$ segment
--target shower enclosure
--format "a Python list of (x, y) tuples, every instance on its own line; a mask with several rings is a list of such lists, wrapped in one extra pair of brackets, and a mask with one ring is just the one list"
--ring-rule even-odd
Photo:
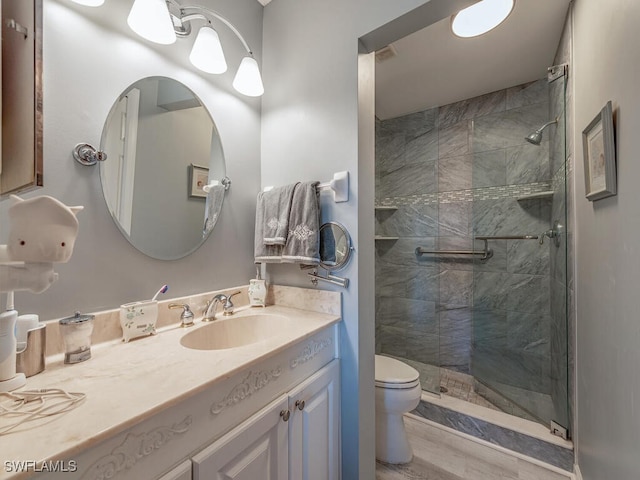
[(378, 120), (376, 126), (376, 352), (397, 357), (419, 369), (423, 390), (448, 394), (549, 425), (552, 420), (569, 429), (568, 401), (566, 241), (567, 208), (565, 178), (565, 76), (563, 66), (550, 69), (548, 78), (394, 119)]

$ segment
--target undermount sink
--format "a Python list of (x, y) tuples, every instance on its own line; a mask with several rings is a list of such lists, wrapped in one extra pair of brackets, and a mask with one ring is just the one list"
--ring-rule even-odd
[(292, 320), (282, 315), (272, 314), (252, 314), (240, 316), (231, 316), (220, 319), (186, 334), (180, 340), (181, 345), (187, 348), (201, 350), (222, 350), (250, 345), (281, 334), (291, 324)]

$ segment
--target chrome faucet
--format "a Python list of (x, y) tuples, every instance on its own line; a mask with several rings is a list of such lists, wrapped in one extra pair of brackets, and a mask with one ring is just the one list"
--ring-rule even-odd
[(562, 232), (563, 227), (558, 220), (555, 220), (552, 228), (542, 233), (539, 237), (539, 245), (543, 245), (545, 237), (547, 237), (551, 240), (553, 240), (555, 246), (558, 247), (560, 246), (560, 239)]
[(203, 322), (207, 322), (214, 321), (215, 319), (217, 305), (223, 301), (223, 315), (228, 316), (233, 315), (234, 311), (234, 305), (231, 301), (231, 298), (242, 292), (238, 291), (229, 295), (219, 294), (215, 296), (209, 301), (207, 303), (205, 309), (204, 316), (202, 320)]
[(182, 304), (172, 303), (168, 305), (169, 310), (170, 309), (182, 308), (183, 310), (180, 317), (181, 321), (181, 326), (185, 328), (189, 327), (194, 326), (194, 315), (190, 308), (189, 304)]

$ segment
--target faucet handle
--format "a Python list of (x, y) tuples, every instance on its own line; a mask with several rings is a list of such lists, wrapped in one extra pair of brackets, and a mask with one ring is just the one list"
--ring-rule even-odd
[(232, 297), (236, 295), (241, 293), (241, 291), (237, 291), (227, 296), (225, 302), (223, 306), (223, 315), (227, 316), (232, 315), (233, 315), (234, 311), (234, 305), (231, 300)]
[(187, 328), (185, 327), (190, 327), (194, 325), (194, 315), (190, 308), (189, 304), (181, 304), (173, 303), (168, 305), (168, 309), (174, 309), (181, 308), (184, 310), (181, 314), (180, 318), (182, 322), (181, 326)]

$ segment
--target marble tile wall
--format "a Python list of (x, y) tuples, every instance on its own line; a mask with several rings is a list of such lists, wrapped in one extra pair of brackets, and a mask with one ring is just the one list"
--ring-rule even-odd
[[(467, 256), (415, 256), (417, 246), (441, 249), (471, 249), (474, 235), (513, 235), (538, 234), (548, 229), (552, 206), (549, 200), (516, 201), (517, 196), (550, 190), (549, 137), (538, 147), (526, 143), (524, 137), (549, 120), (548, 84), (546, 79), (417, 113), (376, 123), (376, 205), (397, 206), (397, 210), (376, 210), (376, 235), (399, 239), (376, 241), (376, 352), (423, 361), (466, 373), (470, 372), (474, 342), (482, 346), (494, 345), (520, 356), (534, 358), (534, 372), (548, 368), (550, 337), (550, 266), (549, 249), (535, 241), (492, 241), (493, 258), (482, 264)], [(534, 387), (550, 391), (548, 380), (533, 381)], [(515, 376), (532, 376), (530, 371), (516, 372)], [(490, 358), (485, 364), (494, 365), (496, 359)], [(476, 242), (475, 248), (482, 248), (482, 242)]]

